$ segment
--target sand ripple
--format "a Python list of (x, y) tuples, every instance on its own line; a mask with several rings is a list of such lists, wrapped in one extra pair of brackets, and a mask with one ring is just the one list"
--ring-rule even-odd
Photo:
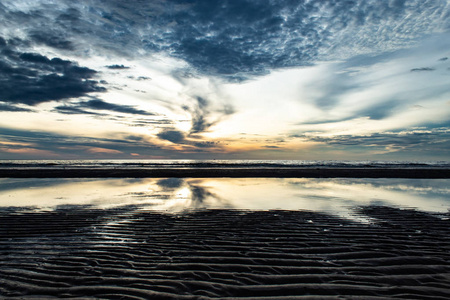
[(450, 299), (450, 222), (447, 215), (438, 216), (416, 211), (384, 207), (362, 207), (355, 212), (372, 218), (373, 224), (362, 224), (318, 213), (302, 211), (264, 211), (208, 210), (175, 215), (139, 210), (134, 206), (121, 209), (103, 210), (84, 208), (68, 208), (50, 212), (36, 212), (32, 210), (7, 209), (2, 211), (0, 217), (0, 297), (85, 297), (115, 299), (178, 299), (241, 298), (252, 299), (265, 297), (280, 299), (336, 299), (342, 297), (357, 299), (381, 299), (392, 298), (415, 299)]

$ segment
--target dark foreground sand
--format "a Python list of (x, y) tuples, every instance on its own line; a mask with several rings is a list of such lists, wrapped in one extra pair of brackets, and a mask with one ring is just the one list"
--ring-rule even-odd
[(354, 212), (373, 218), (373, 223), (366, 225), (318, 213), (302, 211), (263, 211), (207, 210), (174, 215), (138, 210), (134, 207), (108, 210), (72, 207), (50, 212), (38, 213), (31, 210), (3, 209), (0, 214), (0, 297), (84, 297), (118, 299), (182, 299), (239, 298), (252, 299), (263, 297), (282, 299), (450, 299), (450, 227), (449, 214), (438, 216), (420, 212), (386, 207), (371, 207), (359, 208)]

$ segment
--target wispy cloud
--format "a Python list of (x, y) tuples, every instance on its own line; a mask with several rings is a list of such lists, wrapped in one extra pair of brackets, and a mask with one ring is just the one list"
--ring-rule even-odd
[(130, 135), (127, 136), (119, 135), (115, 138), (106, 138), (66, 135), (49, 132), (37, 131), (28, 131), (15, 129), (1, 128), (0, 135), (0, 153), (3, 153), (1, 157), (9, 157), (4, 153), (16, 154), (20, 153), (27, 154), (29, 158), (38, 157), (38, 154), (44, 151), (47, 153), (45, 157), (54, 157), (79, 158), (88, 156), (91, 154), (122, 154), (132, 156), (132, 153), (140, 153), (143, 157), (148, 156), (157, 156), (167, 152), (166, 150), (142, 137)]
[[(427, 107), (429, 103), (442, 102), (450, 91), (448, 87), (448, 78), (443, 72), (447, 67), (445, 62), (437, 59), (449, 45), (447, 33), (423, 41), (418, 47), (388, 52), (374, 56), (360, 55), (342, 62), (332, 63), (322, 66), (312, 79), (303, 86), (304, 97), (300, 100), (314, 105), (318, 112), (309, 116), (297, 124), (309, 125), (345, 122), (361, 118), (367, 118), (371, 120), (392, 120), (398, 118), (407, 111), (419, 107)], [(429, 67), (415, 68), (418, 63), (429, 64)], [(418, 118), (415, 126), (421, 125), (426, 119)], [(397, 127), (401, 124), (406, 122), (397, 122)], [(424, 114), (432, 111), (423, 111)]]
[(292, 138), (300, 138), (304, 140), (332, 146), (339, 150), (346, 149), (350, 153), (353, 151), (359, 152), (363, 149), (379, 154), (386, 154), (398, 152), (404, 155), (410, 152), (419, 153), (423, 155), (437, 156), (445, 156), (450, 146), (450, 127), (440, 127), (438, 128), (420, 128), (398, 131), (390, 131), (360, 135), (345, 135), (323, 136), (313, 134), (293, 135)]
[[(213, 141), (204, 141), (187, 138), (180, 132), (172, 131), (168, 130), (159, 134), (157, 139), (151, 139), (147, 135), (125, 134), (115, 133), (115, 135), (108, 138), (71, 135), (67, 135), (42, 131), (32, 131), (4, 128), (0, 128), (0, 155), (4, 158), (17, 158), (16, 154), (19, 155), (24, 154), (28, 158), (38, 158), (39, 154), (46, 153), (46, 157), (61, 158), (70, 158), (99, 157), (111, 155), (119, 155), (130, 158), (138, 155), (143, 158), (156, 157), (173, 157), (171, 158), (194, 157), (198, 153), (204, 153), (210, 148), (219, 146)], [(174, 145), (182, 147), (173, 147), (165, 145), (160, 141), (171, 141)]]

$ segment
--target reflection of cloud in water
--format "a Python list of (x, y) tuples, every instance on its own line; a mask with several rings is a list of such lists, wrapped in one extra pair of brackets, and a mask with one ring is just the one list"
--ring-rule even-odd
[[(89, 179), (61, 180), (29, 179), (1, 179), (0, 184), (0, 206), (7, 207), (12, 205), (23, 207), (33, 206), (43, 209), (53, 209), (62, 205), (89, 205), (100, 208), (118, 207), (128, 205), (159, 211), (175, 212), (192, 209), (213, 208), (264, 210), (276, 209), (291, 210), (307, 210), (330, 213), (352, 218), (352, 207), (374, 205), (413, 207), (423, 211), (446, 212), (450, 205), (448, 188), (450, 180), (382, 179), (323, 179), (293, 178), (288, 179), (272, 178), (156, 178), (130, 179)], [(7, 188), (9, 184), (14, 188)]]
[(29, 178), (0, 178), (0, 192), (33, 188), (37, 188), (54, 187), (61, 184), (72, 183), (79, 181), (87, 181), (90, 179), (83, 179), (61, 178), (43, 178), (38, 180), (34, 180)]
[[(146, 209), (151, 209), (165, 211), (179, 211), (192, 209), (209, 208), (234, 208), (224, 198), (220, 196), (213, 192), (214, 186), (205, 185), (210, 182), (206, 179), (193, 179), (171, 178), (165, 178), (163, 179), (146, 179), (147, 189), (143, 191), (134, 190), (120, 195), (124, 198), (131, 197), (134, 204), (138, 203)], [(128, 190), (135, 188), (131, 185)], [(124, 203), (131, 204), (124, 199)]]
[(169, 178), (165, 179), (162, 179), (158, 181), (157, 180), (157, 185), (164, 189), (165, 190), (173, 190), (181, 187), (184, 183), (184, 179), (178, 178)]
[(292, 179), (292, 181), (288, 181), (288, 184), (293, 185), (301, 185), (305, 187), (309, 187), (311, 186), (317, 189), (321, 186), (326, 189), (328, 184), (332, 183), (338, 185), (346, 186), (357, 185), (364, 185), (371, 189), (375, 189), (380, 188), (386, 190), (395, 190), (426, 194), (431, 192), (450, 195), (450, 189), (448, 183), (448, 179), (414, 179), (392, 178), (375, 178), (371, 179), (361, 178), (345, 178), (323, 179), (318, 178), (316, 179)]
[(211, 188), (199, 185), (189, 184), (190, 189), (191, 193), (191, 200), (192, 208), (220, 207), (221, 208), (233, 208), (227, 201), (222, 198), (211, 192)]
[(203, 203), (203, 202), (208, 195), (208, 193), (204, 188), (197, 186), (190, 185), (191, 192), (192, 198), (191, 198), (193, 202)]

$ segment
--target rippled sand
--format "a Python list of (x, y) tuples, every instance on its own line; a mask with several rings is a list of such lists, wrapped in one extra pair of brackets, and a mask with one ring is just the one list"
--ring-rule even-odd
[(168, 214), (142, 210), (137, 207), (103, 210), (86, 207), (72, 207), (46, 212), (37, 212), (31, 209), (2, 209), (0, 216), (0, 297), (85, 297), (115, 299), (175, 299), (246, 298), (270, 297), (277, 299), (336, 299), (344, 296), (353, 299), (377, 299), (396, 298), (419, 299), (450, 299), (450, 227), (449, 214), (434, 215), (417, 211), (379, 206), (354, 209), (356, 214), (361, 214), (373, 221), (369, 224), (363, 224), (319, 213), (304, 211), (267, 211), (211, 210), (193, 211), (181, 214)]

